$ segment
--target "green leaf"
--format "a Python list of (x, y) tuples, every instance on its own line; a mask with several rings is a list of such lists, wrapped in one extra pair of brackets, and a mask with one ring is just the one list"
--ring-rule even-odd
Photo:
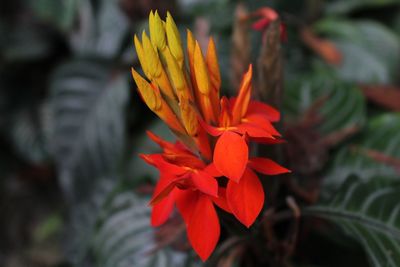
[(388, 28), (377, 22), (365, 20), (353, 21), (340, 19), (328, 18), (320, 21), (314, 25), (314, 29), (319, 33), (326, 35), (337, 45), (343, 56), (343, 60), (342, 64), (334, 68), (339, 76), (344, 80), (367, 83), (388, 83), (396, 81), (398, 78), (397, 71), (400, 65), (400, 41), (397, 35)]
[(125, 110), (129, 94), (127, 80), (125, 75), (117, 75), (111, 76), (110, 70), (101, 63), (85, 60), (77, 60), (65, 64), (56, 71), (51, 83), (52, 99), (51, 97), (53, 128), (52, 150), (59, 172), (63, 188), (67, 194), (75, 195), (79, 200), (92, 186), (94, 177), (99, 177), (116, 170), (124, 148), (125, 132)]
[(400, 4), (398, 0), (335, 0), (337, 1), (332, 1), (326, 5), (326, 10), (328, 14), (337, 14), (335, 15), (349, 13), (358, 9), (369, 8), (374, 8), (385, 7), (396, 4)]
[(373, 150), (384, 154), (384, 155), (400, 159), (400, 114), (396, 113), (390, 113), (378, 116), (369, 121), (367, 127), (355, 143), (355, 146), (346, 146), (340, 149), (336, 154), (334, 158), (333, 163), (324, 180), (325, 185), (329, 188), (341, 184), (345, 178), (354, 173), (363, 180), (372, 180), (379, 176), (386, 176), (399, 180), (399, 175), (394, 168), (377, 161), (366, 155), (366, 150)]
[(292, 81), (286, 86), (283, 104), (283, 110), (285, 117), (289, 122), (298, 120), (300, 115), (304, 114), (316, 101), (322, 98), (327, 98), (319, 112), (323, 120), (318, 129), (323, 133), (329, 133), (355, 125), (362, 126), (365, 120), (365, 101), (363, 96), (355, 86), (339, 81), (335, 76), (325, 72), (316, 71), (313, 75), (303, 75)]
[(400, 262), (400, 206), (399, 202), (400, 188), (400, 183), (380, 177), (376, 177), (366, 182), (352, 176), (345, 182), (337, 193), (330, 201), (308, 208), (304, 212), (305, 215), (310, 215), (324, 218), (337, 224), (344, 229), (346, 233), (360, 242), (366, 251), (371, 262), (372, 266), (378, 267), (399, 266)]

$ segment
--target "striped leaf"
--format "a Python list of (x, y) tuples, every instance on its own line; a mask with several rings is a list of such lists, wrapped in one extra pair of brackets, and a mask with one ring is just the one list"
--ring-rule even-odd
[(319, 126), (319, 130), (323, 133), (330, 133), (348, 127), (356, 125), (362, 126), (365, 120), (365, 102), (364, 98), (360, 92), (355, 86), (341, 82), (332, 75), (324, 72), (318, 72), (314, 75), (302, 76), (288, 84), (286, 88), (283, 105), (283, 111), (288, 122), (295, 121), (299, 118), (299, 116), (309, 109), (317, 100), (326, 98), (326, 100), (321, 108), (318, 112), (322, 117), (323, 121)]
[(360, 242), (364, 248), (371, 262), (371, 266), (378, 267), (395, 267), (400, 266), (400, 204), (399, 200), (400, 192), (400, 183), (394, 181), (390, 179), (380, 178), (371, 179), (370, 181), (363, 181), (355, 177), (350, 177), (343, 185), (335, 196), (329, 201), (307, 209), (303, 212), (305, 214), (324, 218), (337, 224), (344, 229), (347, 234)]
[(389, 114), (380, 115), (369, 121), (367, 127), (355, 144), (342, 147), (336, 154), (333, 163), (324, 180), (325, 184), (330, 188), (341, 184), (345, 178), (352, 174), (354, 174), (364, 180), (377, 179), (374, 177), (381, 176), (392, 177), (398, 181), (400, 175), (395, 168), (381, 161), (378, 161), (368, 156), (368, 151), (375, 151), (394, 158), (400, 159), (400, 114), (396, 113), (387, 113)]

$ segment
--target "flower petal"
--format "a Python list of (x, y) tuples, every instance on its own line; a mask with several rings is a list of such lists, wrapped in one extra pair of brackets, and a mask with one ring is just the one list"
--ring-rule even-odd
[(271, 135), (280, 137), (281, 135), (275, 128), (271, 123), (266, 116), (259, 114), (250, 114), (246, 116), (245, 119), (247, 123), (255, 125), (265, 130), (271, 134)]
[(224, 133), (224, 130), (219, 129), (216, 127), (210, 125), (205, 122), (201, 117), (202, 116), (198, 116), (198, 117), (200, 124), (206, 132), (213, 136), (219, 136)]
[(250, 101), (247, 113), (247, 115), (254, 114), (260, 114), (264, 115), (272, 122), (276, 122), (280, 120), (280, 112), (271, 106), (259, 101), (253, 100), (251, 101)]
[(207, 259), (214, 250), (219, 239), (220, 233), (220, 227), (219, 220), (212, 201), (205, 194), (198, 193), (197, 198), (195, 204), (192, 208), (193, 212), (188, 225), (187, 230), (188, 238), (193, 248), (203, 261)]
[(246, 134), (251, 137), (256, 138), (269, 138), (274, 139), (273, 135), (269, 132), (262, 128), (256, 125), (248, 123), (242, 123), (236, 126), (237, 130), (237, 132), (244, 135), (245, 134)]
[(174, 175), (167, 173), (161, 173), (161, 176), (157, 184), (153, 193), (152, 198), (150, 201), (150, 205), (155, 205), (160, 202), (169, 195), (172, 190), (174, 189), (176, 184), (180, 179), (177, 179)]
[(214, 157), (213, 161), (217, 170), (225, 176), (237, 182), (239, 181), (242, 176), (247, 164), (248, 158), (248, 147), (246, 142), (244, 138), (233, 132), (227, 131), (219, 137), (216, 143), (214, 151)]
[(227, 201), (230, 208), (237, 219), (243, 224), (247, 227), (249, 227), (252, 225), (262, 209), (264, 202), (264, 193), (262, 185), (257, 176), (254, 172), (247, 168), (244, 174), (239, 183), (235, 183), (231, 181), (228, 182), (227, 191)]
[(216, 197), (218, 196), (218, 184), (215, 178), (208, 173), (204, 171), (196, 171), (191, 174), (191, 178), (193, 183), (197, 189), (208, 195)]
[(232, 212), (227, 202), (226, 193), (226, 188), (219, 188), (218, 193), (218, 197), (213, 197), (212, 199), (214, 203), (215, 204), (220, 208), (229, 213), (233, 213)]
[(268, 175), (274, 175), (291, 172), (291, 171), (282, 166), (275, 162), (267, 158), (262, 158), (256, 157), (250, 159), (248, 165), (250, 167), (256, 171), (263, 174)]
[(173, 209), (174, 203), (174, 201), (173, 190), (169, 195), (153, 206), (151, 214), (151, 224), (153, 227), (157, 227), (165, 223), (169, 217)]
[(224, 175), (220, 173), (216, 168), (214, 163), (210, 163), (205, 169), (204, 167), (204, 171), (209, 173), (211, 176), (216, 177), (220, 177)]

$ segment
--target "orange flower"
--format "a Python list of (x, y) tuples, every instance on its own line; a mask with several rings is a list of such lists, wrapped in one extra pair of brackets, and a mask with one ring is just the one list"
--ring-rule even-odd
[[(220, 234), (220, 226), (215, 205), (234, 216), (248, 228), (252, 225), (262, 210), (264, 203), (264, 193), (262, 185), (254, 171), (268, 175), (276, 175), (290, 171), (269, 159), (261, 158), (249, 158), (249, 142), (254, 142), (271, 144), (281, 142), (280, 135), (272, 124), (280, 119), (280, 113), (271, 106), (251, 99), (252, 81), (252, 65), (244, 76), (237, 97), (230, 98), (220, 97), (221, 80), (215, 43), (211, 37), (205, 56), (189, 29), (187, 33), (186, 63), (179, 31), (169, 12), (164, 22), (156, 12), (150, 12), (149, 21), (150, 37), (143, 31), (141, 42), (135, 35), (134, 41), (137, 53), (145, 78), (132, 69), (132, 74), (143, 100), (153, 112), (165, 122), (180, 140), (174, 144), (165, 141), (148, 131), (149, 137), (161, 147), (163, 152), (159, 154), (140, 155), (146, 162), (156, 167), (161, 174), (150, 202), (152, 206), (152, 226), (159, 226), (168, 219), (175, 205), (185, 222), (190, 243), (202, 260), (206, 260), (215, 248)], [(218, 181), (224, 177), (228, 178), (228, 182)]]

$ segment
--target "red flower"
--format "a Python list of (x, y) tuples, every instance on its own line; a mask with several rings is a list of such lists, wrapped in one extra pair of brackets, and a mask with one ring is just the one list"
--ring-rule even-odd
[(188, 238), (193, 248), (203, 260), (207, 259), (214, 249), (218, 241), (220, 233), (220, 229), (219, 220), (214, 207), (213, 200), (218, 199), (218, 205), (222, 205), (223, 198), (219, 199), (218, 192), (218, 183), (214, 177), (215, 171), (212, 167), (208, 167), (204, 162), (186, 148), (179, 142), (173, 144), (165, 141), (148, 131), (148, 136), (163, 148), (163, 154), (140, 155), (144, 160), (158, 168), (160, 172), (161, 176), (157, 184), (150, 204), (153, 205), (151, 220), (152, 226), (159, 226), (165, 222), (169, 217), (175, 204), (184, 220), (187, 227)]
[(232, 98), (228, 101), (224, 96), (221, 100), (221, 112), (219, 120), (219, 127), (214, 127), (206, 123), (200, 118), (201, 124), (208, 133), (214, 136), (219, 136), (215, 146), (213, 160), (216, 167), (223, 175), (237, 182), (238, 182), (244, 173), (248, 158), (248, 148), (246, 140), (246, 135), (250, 138), (267, 139), (275, 139), (280, 136), (279, 132), (275, 129), (271, 123), (279, 120), (280, 116), (279, 112), (270, 106), (254, 100), (250, 100), (251, 94), (251, 88), (252, 66), (250, 65), (249, 69), (243, 78), (237, 98)]
[[(222, 208), (227, 211), (232, 213), (239, 221), (247, 227), (250, 227), (258, 216), (261, 211), (264, 204), (264, 191), (262, 185), (254, 171), (267, 175), (276, 175), (290, 172), (290, 170), (286, 169), (270, 159), (255, 157), (249, 159), (246, 167), (240, 181), (237, 182), (233, 180), (228, 181), (226, 192), (224, 192), (227, 206), (225, 208), (222, 204)], [(222, 174), (214, 171), (213, 174), (215, 177), (222, 176)], [(213, 170), (212, 165), (208, 169)]]

